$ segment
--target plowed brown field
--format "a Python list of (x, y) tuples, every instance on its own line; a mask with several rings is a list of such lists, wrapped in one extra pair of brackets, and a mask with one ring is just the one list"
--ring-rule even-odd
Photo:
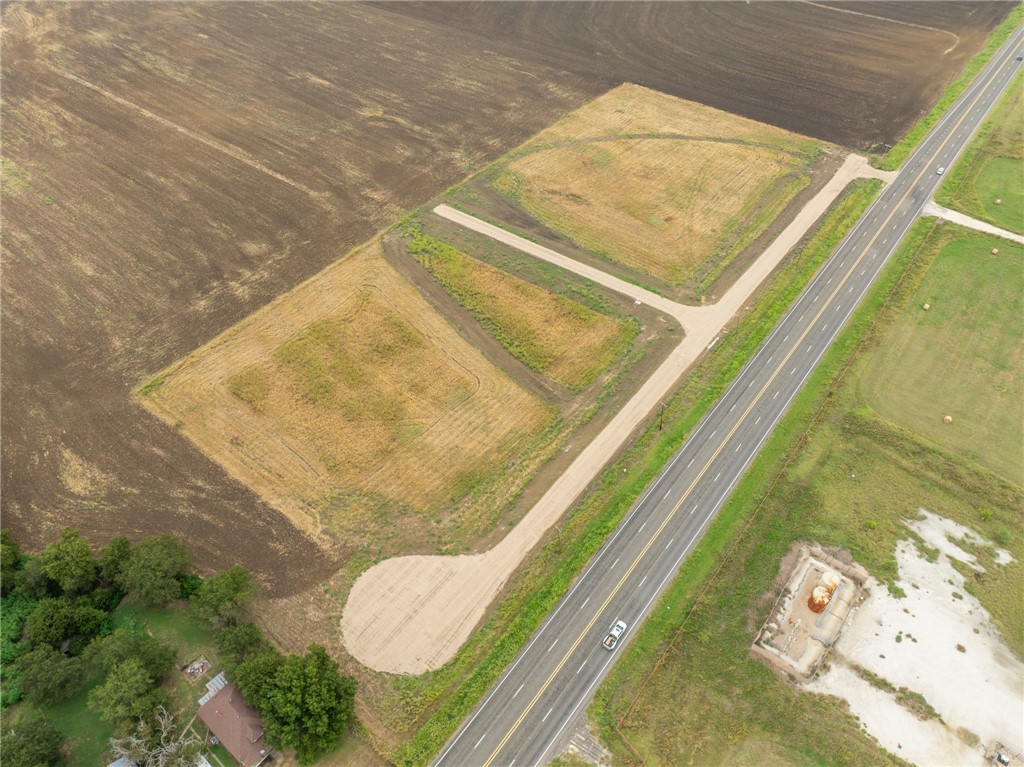
[(32, 549), (64, 524), (74, 524), (97, 543), (120, 531), (138, 536), (161, 529), (185, 538), (203, 568), (237, 561), (256, 572), (268, 594), (290, 595), (323, 581), (340, 560), (282, 521), (279, 513), (132, 399), (133, 387), (323, 268), (395, 218), (613, 85), (631, 81), (835, 142), (863, 146), (893, 140), (934, 98), (1010, 6), (997, 4), (845, 5), (839, 10), (804, 4), (515, 4), (361, 5), (346, 3), (3, 4), (3, 17), (2, 484), (3, 522)]

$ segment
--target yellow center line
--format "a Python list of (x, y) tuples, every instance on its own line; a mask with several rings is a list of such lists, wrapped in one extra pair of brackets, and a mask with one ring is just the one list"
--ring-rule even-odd
[(926, 172), (928, 164), (942, 151), (983, 94), (1000, 68), (996, 66), (989, 78), (989, 82), (982, 87), (962, 116), (948, 133), (947, 137), (934, 152), (885, 220), (857, 258), (802, 334), (792, 345), (785, 357), (743, 413), (665, 519), (635, 559), (575, 641), (485, 762), (483, 767), (490, 767), (500, 751), (517, 730), (585, 637), (593, 627), (651, 547), (674, 517), (702, 478), (763, 396), (768, 389), (841, 290)]

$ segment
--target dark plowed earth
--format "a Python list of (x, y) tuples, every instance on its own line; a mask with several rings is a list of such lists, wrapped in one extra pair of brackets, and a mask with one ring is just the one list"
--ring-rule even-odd
[(65, 524), (77, 525), (97, 544), (122, 531), (135, 537), (166, 530), (183, 537), (204, 569), (240, 563), (256, 572), (270, 595), (292, 594), (324, 579), (349, 553), (323, 550), (135, 401), (133, 387), (328, 264), (396, 218), (614, 84), (632, 81), (856, 147), (891, 140), (908, 127), (1008, 10), (1009, 5), (911, 5), (897, 10), (883, 3), (841, 7), (951, 30), (961, 39), (942, 33), (809, 5), (672, 4), (371, 6), (350, 4), (3, 4), (2, 417), (2, 522), (32, 549)]
[(523, 58), (603, 81), (608, 86), (632, 82), (811, 136), (854, 147), (866, 148), (894, 141), (925, 110), (1013, 4), (922, 2), (802, 3), (676, 2), (654, 3), (384, 3), (379, 7), (480, 35), (482, 44), (508, 43)]

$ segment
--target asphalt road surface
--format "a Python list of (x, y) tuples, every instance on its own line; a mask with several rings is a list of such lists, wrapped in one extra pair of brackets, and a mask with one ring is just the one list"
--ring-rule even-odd
[[(941, 180), (941, 170), (950, 167), (1022, 65), (1016, 58), (1021, 52), (1024, 29), (1020, 27), (907, 160), (895, 180), (883, 191), (714, 407), (639, 500), (508, 669), (439, 754), (434, 764), (443, 767), (531, 767), (553, 759), (570, 723), (591, 698), (595, 688), (698, 541), (787, 408), (915, 220)], [(618, 619), (629, 624), (615, 651), (605, 650), (601, 641)]]

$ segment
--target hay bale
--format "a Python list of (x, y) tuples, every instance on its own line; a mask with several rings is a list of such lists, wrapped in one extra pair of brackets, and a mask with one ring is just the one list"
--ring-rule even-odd
[(923, 310), (927, 312), (930, 308), (930, 304), (929, 303), (925, 303), (923, 306)]
[(1000, 198), (996, 198), (995, 200), (995, 204), (997, 205), (1001, 205), (1002, 201)]
[(943, 418), (943, 422), (948, 425), (949, 424), (951, 424), (953, 420), (952, 416), (948, 415), (947, 415)]
[(993, 255), (997, 255), (999, 253), (999, 249), (997, 248), (993, 248), (991, 252)]

